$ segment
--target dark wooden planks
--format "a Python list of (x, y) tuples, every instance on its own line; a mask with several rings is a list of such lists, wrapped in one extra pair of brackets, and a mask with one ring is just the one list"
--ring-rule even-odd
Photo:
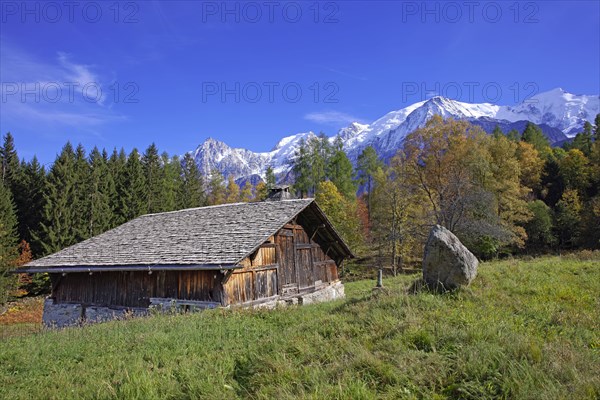
[(135, 307), (148, 307), (150, 297), (174, 298), (203, 301), (220, 301), (218, 273), (214, 271), (162, 271), (149, 274), (145, 272), (104, 272), (91, 274), (85, 273), (74, 273), (61, 277), (60, 283), (52, 295), (58, 302), (74, 302), (89, 305)]

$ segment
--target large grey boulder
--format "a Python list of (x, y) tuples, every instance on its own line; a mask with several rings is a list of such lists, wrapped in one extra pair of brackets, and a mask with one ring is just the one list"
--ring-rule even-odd
[(452, 232), (440, 225), (435, 225), (431, 231), (425, 246), (423, 265), (423, 277), (425, 282), (429, 287), (434, 288), (449, 290), (455, 289), (461, 286), (468, 285), (476, 276), (479, 263), (477, 259), (460, 241)]

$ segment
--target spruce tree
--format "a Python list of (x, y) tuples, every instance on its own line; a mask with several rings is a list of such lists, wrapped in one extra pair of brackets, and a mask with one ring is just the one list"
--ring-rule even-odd
[(329, 178), (333, 184), (337, 187), (338, 191), (348, 199), (354, 199), (356, 196), (356, 185), (353, 179), (353, 167), (343, 148), (343, 142), (339, 134), (334, 141), (333, 150), (333, 154), (330, 159), (329, 164), (327, 169)]
[(114, 183), (114, 190), (109, 200), (111, 209), (113, 210), (113, 226), (117, 226), (128, 221), (125, 216), (124, 213), (122, 201), (126, 191), (126, 170), (127, 156), (123, 148), (118, 152), (115, 147), (107, 163), (109, 172)]
[(370, 218), (372, 207), (372, 195), (374, 180), (374, 176), (377, 171), (382, 165), (375, 150), (372, 146), (367, 146), (358, 157), (357, 162), (357, 171), (358, 181), (360, 185), (366, 185), (367, 201), (367, 206)]
[(504, 135), (499, 125), (496, 125), (493, 131), (492, 132), (492, 136), (495, 138), (499, 138), (502, 134), (502, 136)]
[(161, 157), (162, 163), (162, 178), (160, 183), (161, 189), (161, 198), (160, 196), (161, 211), (172, 211), (179, 208), (178, 200), (178, 196), (181, 192), (182, 180), (182, 172), (181, 163), (177, 155), (170, 159), (167, 153), (164, 151)]
[(1, 179), (11, 192), (14, 190), (14, 186), (19, 174), (20, 168), (20, 164), (14, 143), (14, 138), (9, 131), (4, 137), (3, 144), (0, 150), (0, 159), (2, 171)]
[(75, 150), (74, 173), (75, 181), (74, 196), (72, 205), (74, 212), (74, 230), (77, 242), (90, 238), (89, 223), (89, 214), (90, 200), (88, 190), (91, 169), (87, 158), (85, 148), (80, 143)]
[(292, 169), (295, 179), (294, 187), (301, 198), (309, 194), (311, 187), (311, 163), (309, 151), (305, 140), (302, 137), (299, 141), (292, 163)]
[(204, 179), (197, 166), (195, 159), (191, 153), (186, 153), (182, 162), (182, 182), (180, 200), (181, 208), (187, 208), (200, 207), (206, 205), (206, 195), (204, 189)]
[(597, 114), (594, 121), (595, 125), (594, 130), (594, 141), (600, 143), (600, 114)]
[(536, 125), (530, 122), (528, 122), (522, 136), (521, 140), (522, 140), (533, 145), (536, 150), (543, 154), (547, 154), (550, 144), (548, 140), (540, 128)]
[(146, 178), (144, 165), (141, 160), (141, 156), (135, 147), (130, 153), (127, 159), (122, 186), (117, 188), (119, 195), (119, 200), (120, 208), (118, 212), (122, 215), (124, 222), (128, 221), (148, 212), (148, 203)]
[(16, 277), (9, 273), (12, 270), (18, 257), (17, 246), (17, 219), (11, 193), (8, 187), (0, 182), (0, 304), (4, 304), (8, 298), (8, 294), (15, 287), (16, 281)]
[(266, 185), (268, 189), (272, 189), (276, 184), (276, 177), (273, 168), (269, 165), (266, 170)]
[(327, 172), (327, 167), (329, 163), (329, 159), (331, 154), (331, 148), (327, 136), (321, 132), (318, 137), (309, 139), (308, 144), (309, 160), (311, 168), (310, 181), (310, 194), (314, 194), (319, 183), (320, 183), (326, 180)]
[(77, 180), (75, 170), (75, 154), (70, 143), (67, 143), (55, 161), (48, 175), (44, 192), (44, 203), (40, 233), (36, 239), (40, 241), (44, 254), (53, 253), (78, 242), (78, 238), (75, 225), (77, 219), (75, 208), (77, 197)]
[(36, 258), (42, 254), (42, 248), (40, 242), (35, 239), (36, 233), (39, 237), (40, 224), (42, 220), (42, 213), (44, 206), (44, 195), (46, 176), (46, 172), (43, 166), (40, 165), (35, 155), (31, 161), (27, 164), (24, 160), (21, 164), (21, 170), (20, 177), (16, 183), (16, 187), (14, 195), (15, 203), (17, 208), (18, 228), (18, 234), (20, 238), (30, 243), (31, 251)]
[(145, 190), (146, 204), (146, 211), (149, 213), (155, 213), (163, 211), (162, 203), (163, 175), (163, 168), (157, 147), (153, 142), (146, 150), (142, 158), (142, 163), (144, 171), (144, 179), (146, 186)]
[(88, 183), (86, 188), (87, 196), (86, 208), (87, 214), (87, 236), (92, 237), (104, 232), (114, 226), (114, 211), (112, 207), (112, 199), (116, 197), (116, 190), (113, 178), (104, 154), (100, 153), (95, 146), (90, 155), (90, 170)]
[(508, 139), (512, 141), (517, 142), (521, 141), (521, 133), (519, 133), (519, 131), (515, 129), (511, 129), (506, 135)]
[(592, 152), (593, 138), (594, 134), (593, 130), (593, 126), (587, 121), (585, 121), (583, 131), (577, 134), (573, 141), (569, 144), (565, 146), (565, 149), (577, 149), (581, 151), (586, 157), (590, 156)]

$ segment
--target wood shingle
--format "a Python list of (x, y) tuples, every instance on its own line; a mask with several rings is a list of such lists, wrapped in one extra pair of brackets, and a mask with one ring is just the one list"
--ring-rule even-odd
[[(22, 270), (26, 272), (40, 272), (44, 270), (82, 268), (89, 266), (144, 268), (144, 266), (179, 266), (183, 269), (188, 268), (209, 268), (220, 269), (233, 268), (287, 223), (310, 206), (312, 216), (322, 214), (312, 199), (299, 199), (278, 201), (230, 204), (197, 208), (141, 216), (116, 228), (50, 255), (28, 263)], [(341, 251), (352, 254), (329, 223), (329, 237), (335, 237), (338, 248), (341, 242)]]

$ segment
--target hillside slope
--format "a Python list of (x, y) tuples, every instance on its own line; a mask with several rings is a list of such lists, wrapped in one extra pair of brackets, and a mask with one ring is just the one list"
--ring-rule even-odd
[(271, 311), (233, 310), (215, 310), (193, 315), (159, 316), (130, 321), (122, 321), (10, 339), (0, 343), (0, 399), (64, 399), (97, 398), (155, 399), (310, 398), (360, 399), (445, 398), (592, 399), (600, 397), (600, 267), (598, 262), (554, 257), (523, 261), (515, 260), (482, 264), (479, 275), (471, 287), (453, 294), (437, 295), (428, 293), (408, 294), (407, 289), (415, 279), (414, 275), (386, 279), (387, 292), (372, 292), (373, 281), (347, 283), (347, 299), (330, 303)]

